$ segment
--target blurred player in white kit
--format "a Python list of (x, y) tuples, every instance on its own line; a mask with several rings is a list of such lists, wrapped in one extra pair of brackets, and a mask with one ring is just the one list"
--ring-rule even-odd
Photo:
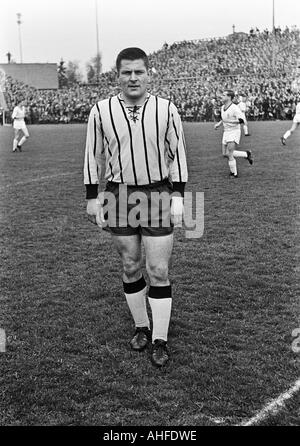
[(300, 96), (297, 96), (296, 99), (296, 110), (292, 125), (290, 129), (285, 132), (285, 133), (281, 138), (282, 145), (286, 145), (286, 141), (293, 133), (299, 126), (300, 122)]
[(224, 131), (222, 141), (222, 153), (224, 157), (228, 159), (228, 163), (230, 171), (230, 178), (238, 178), (236, 158), (246, 158), (251, 166), (253, 163), (253, 158), (250, 150), (246, 151), (237, 150), (240, 141), (241, 133), (241, 124), (244, 124), (244, 116), (239, 107), (232, 102), (235, 95), (232, 90), (224, 90), (222, 98), (223, 105), (221, 109), (221, 120), (214, 127), (216, 131), (223, 123)]
[(29, 137), (29, 133), (25, 121), (25, 116), (26, 112), (25, 105), (23, 97), (20, 97), (17, 102), (17, 105), (14, 107), (12, 115), (14, 132), (13, 148), (13, 152), (16, 152), (17, 150), (22, 151), (22, 146)]

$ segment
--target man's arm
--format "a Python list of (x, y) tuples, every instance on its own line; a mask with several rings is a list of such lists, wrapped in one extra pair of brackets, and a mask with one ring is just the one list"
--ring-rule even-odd
[(86, 187), (86, 198), (88, 199), (97, 198), (99, 181), (101, 170), (102, 165), (101, 160), (101, 155), (104, 149), (103, 144), (101, 125), (99, 115), (95, 105), (91, 110), (88, 121), (87, 128), (85, 151), (84, 164), (84, 183)]
[(221, 119), (217, 124), (216, 123), (214, 127), (215, 129), (216, 130), (222, 125), (223, 121)]
[(87, 129), (84, 164), (84, 182), (86, 189), (87, 208), (87, 212), (89, 220), (100, 227), (102, 227), (103, 217), (103, 209), (102, 207), (103, 203), (98, 198), (98, 188), (101, 176), (101, 172), (103, 167), (103, 163), (101, 159), (104, 151), (102, 131), (100, 117), (97, 109), (95, 105), (90, 112)]
[(244, 115), (240, 108), (236, 105), (235, 110), (235, 114), (237, 121), (237, 123), (242, 124), (246, 123), (244, 121)]
[(171, 160), (169, 172), (175, 194), (172, 198), (171, 213), (172, 220), (175, 226), (180, 225), (182, 221), (184, 208), (183, 205), (183, 200), (185, 185), (188, 179), (188, 175), (186, 155), (186, 145), (181, 120), (177, 110), (174, 104), (170, 103), (169, 114), (169, 128), (167, 134), (168, 153)]
[(182, 124), (181, 120), (175, 105), (171, 103), (170, 105), (170, 109), (169, 128), (167, 133), (168, 149), (169, 158), (171, 159), (170, 164), (170, 178), (173, 184), (174, 190), (183, 196), (184, 192), (185, 185), (188, 179), (188, 174), (186, 156), (186, 147)]

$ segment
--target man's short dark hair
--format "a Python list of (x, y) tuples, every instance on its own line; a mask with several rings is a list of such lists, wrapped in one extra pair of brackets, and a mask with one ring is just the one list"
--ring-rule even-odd
[(227, 89), (228, 90), (224, 90), (224, 94), (225, 93), (233, 99), (235, 96), (235, 94), (233, 90)]
[(138, 59), (142, 59), (143, 60), (147, 70), (149, 69), (149, 64), (148, 57), (144, 51), (139, 48), (135, 47), (128, 47), (130, 48), (123, 49), (118, 55), (116, 60), (116, 64), (117, 72), (119, 73), (122, 59), (123, 60), (128, 60), (133, 61)]

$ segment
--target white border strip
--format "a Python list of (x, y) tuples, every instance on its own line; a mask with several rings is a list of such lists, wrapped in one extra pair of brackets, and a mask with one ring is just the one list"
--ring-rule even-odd
[(285, 392), (275, 399), (273, 400), (254, 416), (247, 421), (243, 422), (238, 426), (251, 426), (256, 424), (262, 421), (267, 418), (270, 414), (275, 415), (277, 414), (287, 400), (293, 397), (300, 389), (300, 378), (295, 383), (289, 390)]

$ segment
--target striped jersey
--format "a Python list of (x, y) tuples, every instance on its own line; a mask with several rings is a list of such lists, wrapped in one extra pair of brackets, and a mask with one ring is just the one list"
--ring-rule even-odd
[(225, 133), (226, 131), (239, 130), (240, 128), (240, 123), (237, 121), (240, 119), (244, 120), (244, 118), (243, 114), (240, 109), (236, 104), (232, 103), (227, 107), (226, 109), (224, 105), (223, 105), (221, 109), (221, 115)]
[(131, 185), (145, 185), (161, 181), (168, 177), (172, 182), (186, 183), (188, 176), (187, 169), (185, 140), (180, 117), (175, 106), (171, 101), (152, 95), (148, 94), (143, 105), (127, 106), (120, 94), (107, 99), (103, 100), (94, 105), (90, 112), (87, 129), (84, 169), (84, 181), (88, 191), (89, 186), (99, 184), (101, 171), (105, 171), (104, 176), (106, 180)]
[(13, 108), (12, 119), (24, 119), (25, 117), (25, 107), (23, 106), (21, 107), (17, 106)]

